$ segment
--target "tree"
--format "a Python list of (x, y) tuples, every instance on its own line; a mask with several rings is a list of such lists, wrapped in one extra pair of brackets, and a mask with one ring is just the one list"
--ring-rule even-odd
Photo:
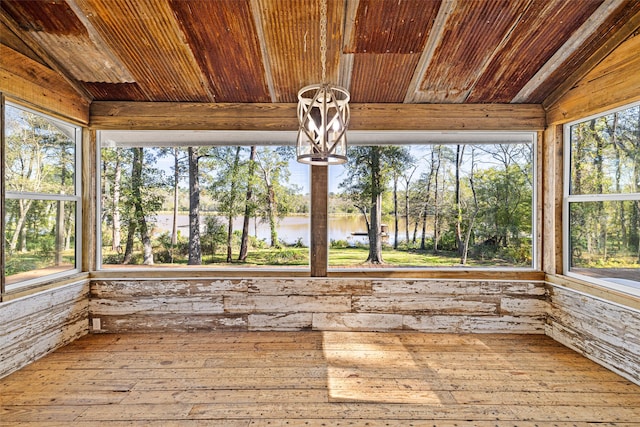
[(286, 198), (289, 196), (285, 189), (285, 184), (288, 180), (288, 161), (292, 154), (288, 147), (280, 147), (275, 149), (268, 147), (260, 147), (255, 156), (257, 166), (261, 173), (263, 189), (264, 214), (263, 218), (268, 221), (270, 229), (270, 246), (276, 248), (280, 246), (277, 233), (277, 224), (279, 219), (287, 213), (287, 209)]
[[(44, 167), (48, 150), (56, 143), (57, 135), (53, 130), (51, 125), (45, 118), (29, 113), (7, 119), (7, 126), (5, 172), (6, 191), (21, 192), (47, 192), (47, 173), (51, 171)], [(14, 225), (10, 239), (7, 235), (9, 254), (17, 251), (26, 252), (26, 229), (25, 225), (30, 211), (34, 203), (33, 199), (20, 198), (17, 202), (18, 210), (11, 221)]]
[(471, 148), (471, 166), (468, 179), (470, 188), (472, 194), (473, 206), (472, 211), (468, 216), (466, 227), (466, 231), (464, 235), (464, 240), (462, 241), (461, 264), (465, 265), (467, 261), (468, 252), (471, 236), (479, 210), (478, 198), (474, 181), (475, 155), (475, 150), (473, 146)]
[(418, 168), (419, 164), (416, 162), (412, 167), (407, 170), (403, 171), (402, 177), (404, 184), (404, 209), (405, 231), (405, 239), (407, 244), (409, 244), (410, 238), (409, 230), (410, 224), (410, 191), (412, 178), (414, 174)]
[(188, 256), (188, 265), (202, 265), (202, 254), (200, 234), (200, 217), (199, 219), (200, 201), (199, 154), (199, 147), (188, 147), (188, 163), (189, 185), (189, 233)]
[[(410, 159), (409, 151), (406, 147), (394, 146), (358, 146), (349, 148), (346, 179), (340, 184), (349, 194), (360, 194), (369, 200), (369, 217), (367, 221), (367, 228), (369, 239), (369, 253), (366, 262), (374, 264), (380, 264), (384, 262), (382, 256), (382, 236), (381, 232), (382, 208), (382, 195), (387, 186), (393, 165), (409, 163)], [(365, 205), (358, 206), (367, 220), (366, 209)]]
[[(391, 158), (389, 166), (392, 174), (393, 186), (393, 203), (394, 225), (394, 243), (393, 245), (394, 249), (398, 249), (399, 223), (398, 194), (398, 182), (401, 176), (406, 176), (406, 172), (411, 169), (415, 171), (414, 165), (415, 160), (407, 149), (406, 156), (396, 156)], [(406, 212), (406, 204), (407, 198), (405, 198), (405, 214)], [(408, 230), (407, 232), (407, 244), (408, 242)]]
[[(133, 252), (134, 238), (136, 231), (139, 232), (141, 241), (143, 246), (143, 264), (148, 265), (153, 265), (153, 254), (147, 216), (160, 206), (157, 199), (152, 201), (147, 198), (150, 197), (149, 186), (145, 185), (145, 181), (143, 177), (144, 163), (144, 149), (141, 147), (135, 147), (131, 149), (133, 156), (131, 174), (131, 197), (130, 202), (133, 206), (133, 214), (130, 218), (126, 245), (123, 263), (127, 264), (131, 262)], [(143, 196), (143, 187), (145, 191)]]
[(458, 255), (462, 257), (463, 246), (462, 245), (462, 217), (463, 213), (462, 204), (462, 197), (461, 190), (462, 192), (461, 179), (461, 171), (465, 146), (463, 145), (457, 145), (456, 148), (455, 177), (455, 204), (456, 230), (455, 234), (456, 240), (456, 246), (458, 250)]
[(232, 262), (232, 249), (233, 221), (234, 217), (240, 213), (240, 202), (241, 194), (243, 189), (240, 162), (241, 146), (235, 147), (222, 147), (218, 149), (216, 159), (219, 166), (217, 170), (216, 178), (213, 183), (213, 192), (216, 196), (218, 201), (218, 210), (226, 215), (227, 223), (227, 237), (226, 241), (227, 249), (227, 253), (226, 262)]
[(250, 155), (248, 161), (248, 171), (246, 177), (246, 188), (245, 207), (243, 221), (243, 225), (240, 248), (238, 260), (243, 262), (246, 261), (248, 250), (249, 220), (255, 210), (255, 205), (253, 199), (254, 178), (256, 165), (255, 161), (256, 155), (256, 145), (250, 147)]

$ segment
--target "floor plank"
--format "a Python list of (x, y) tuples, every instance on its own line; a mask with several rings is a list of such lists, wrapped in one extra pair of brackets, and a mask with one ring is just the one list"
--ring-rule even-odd
[(89, 335), (0, 380), (0, 425), (64, 426), (119, 425), (184, 426), (221, 425), (236, 427), (297, 426), (497, 426), (607, 426), (640, 427), (640, 387), (544, 336), (528, 335), (310, 332), (291, 332)]

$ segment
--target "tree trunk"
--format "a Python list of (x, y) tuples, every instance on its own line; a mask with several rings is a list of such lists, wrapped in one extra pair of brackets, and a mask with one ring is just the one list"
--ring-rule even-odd
[(369, 254), (366, 262), (374, 264), (381, 264), (384, 262), (382, 256), (381, 225), (381, 214), (382, 190), (380, 187), (380, 171), (381, 171), (379, 147), (373, 147), (371, 153), (371, 163), (372, 167), (371, 176), (371, 226), (369, 232)]
[(409, 229), (410, 225), (409, 220), (409, 184), (407, 180), (407, 183), (405, 191), (405, 201), (404, 199), (405, 204), (404, 208), (405, 208), (404, 212), (405, 226), (405, 236), (407, 245), (409, 245), (410, 237)]
[[(19, 209), (19, 215), (18, 219), (16, 223), (15, 230), (11, 240), (9, 244), (9, 252), (12, 253), (16, 252), (18, 245), (19, 240), (23, 237), (26, 239), (24, 231), (24, 225), (26, 221), (27, 215), (32, 205), (33, 201), (32, 199), (20, 199), (18, 203)], [(21, 251), (26, 251), (26, 243), (21, 246)]]
[[(595, 128), (596, 120), (594, 119), (590, 121), (590, 129), (596, 140), (596, 155), (594, 161), (596, 172), (596, 190), (597, 194), (604, 194), (604, 172), (603, 157), (604, 147), (606, 143)], [(600, 202), (597, 205), (598, 230), (599, 228), (597, 247), (605, 261), (607, 258), (607, 216), (604, 210), (604, 203)]]
[(140, 233), (141, 240), (143, 247), (143, 265), (153, 265), (153, 258), (152, 247), (144, 211), (142, 192), (142, 188), (143, 184), (142, 179), (142, 173), (144, 157), (144, 153), (143, 148), (134, 148), (132, 175), (132, 194), (134, 201), (135, 215)]
[(253, 179), (255, 171), (255, 164), (256, 146), (251, 146), (248, 169), (247, 184), (247, 189), (245, 201), (245, 209), (243, 222), (243, 226), (240, 249), (238, 260), (243, 262), (246, 261), (248, 250), (249, 223), (251, 212), (251, 206), (253, 190)]
[(134, 237), (137, 228), (137, 224), (136, 220), (132, 216), (129, 222), (129, 224), (126, 243), (123, 260), (123, 264), (130, 264), (133, 254)]
[(423, 209), (421, 213), (421, 227), (422, 225), (421, 232), (421, 238), (420, 249), (422, 250), (426, 250), (426, 231), (427, 217), (427, 213), (428, 201), (423, 207)]
[(112, 251), (121, 251), (121, 228), (120, 205), (121, 181), (122, 168), (121, 159), (121, 148), (116, 148), (116, 158), (114, 168), (114, 176), (113, 185), (112, 204), (113, 208), (112, 219)]
[(459, 255), (462, 257), (463, 253), (462, 220), (461, 193), (460, 172), (463, 154), (464, 152), (464, 147), (460, 145), (457, 145), (456, 153), (455, 186), (455, 199), (456, 221), (456, 243)]
[(433, 233), (433, 253), (436, 254), (438, 253), (439, 236), (440, 236), (439, 227), (439, 200), (438, 196), (439, 184), (439, 179), (438, 181), (440, 167), (441, 163), (441, 146), (438, 146), (437, 153), (437, 159), (435, 171), (434, 176), (434, 182), (435, 186), (434, 191), (434, 210)]
[(397, 185), (398, 181), (398, 177), (397, 173), (394, 173), (393, 186), (393, 192), (394, 214), (394, 241), (393, 248), (396, 249), (398, 248), (398, 236), (399, 232), (398, 227), (399, 223), (398, 206)]
[(239, 162), (241, 147), (237, 146), (232, 171), (232, 179), (230, 191), (230, 199), (228, 216), (227, 251), (227, 255), (226, 262), (231, 264), (232, 260), (232, 248), (233, 226), (233, 221), (235, 210), (235, 200), (236, 196), (235, 194), (238, 176), (237, 178)]
[(54, 265), (58, 266), (62, 265), (63, 261), (63, 255), (65, 239), (65, 224), (64, 205), (64, 201), (60, 200), (61, 201), (57, 201), (56, 222), (55, 241), (55, 252)]
[[(462, 251), (461, 262), (462, 265), (465, 265), (467, 261), (469, 244), (471, 235), (479, 210), (479, 206), (476, 192), (474, 183), (474, 179), (473, 166), (474, 161), (472, 160), (472, 167), (470, 173), (469, 182), (473, 197), (474, 203), (474, 211), (471, 216), (468, 223), (464, 238)], [(472, 148), (472, 158), (473, 160), (473, 153), (474, 153)]]
[(278, 248), (279, 246), (277, 232), (276, 216), (277, 214), (277, 202), (276, 198), (275, 191), (272, 185), (267, 185), (267, 212), (270, 229), (270, 234), (271, 242), (270, 246), (273, 248)]
[(200, 202), (199, 171), (199, 156), (198, 147), (188, 147), (189, 181), (189, 235), (188, 258), (188, 265), (202, 265), (202, 257), (200, 235), (199, 206)]
[(176, 246), (178, 242), (177, 237), (178, 226), (177, 225), (177, 221), (179, 209), (179, 181), (180, 175), (179, 152), (179, 148), (173, 148), (174, 162), (174, 184), (173, 188), (174, 196), (174, 204), (172, 224), (171, 245)]
[(425, 201), (422, 212), (422, 234), (420, 248), (422, 250), (426, 250), (426, 228), (428, 209), (429, 204), (431, 195), (431, 183), (433, 179), (435, 160), (435, 153), (432, 149), (431, 154), (431, 161), (429, 174), (427, 180), (426, 196)]

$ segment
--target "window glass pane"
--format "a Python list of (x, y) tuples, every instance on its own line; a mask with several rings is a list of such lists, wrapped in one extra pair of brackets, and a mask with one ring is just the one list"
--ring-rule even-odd
[(396, 267), (508, 266), (528, 267), (532, 265), (533, 144), (461, 144), (450, 145), (356, 146), (349, 149), (347, 165), (330, 168), (329, 229), (329, 265), (333, 267), (365, 267), (373, 264)]
[(5, 192), (20, 193), (28, 192), (32, 193), (63, 194), (70, 195), (75, 193), (75, 161), (76, 155), (75, 128), (42, 115), (23, 110), (7, 104), (5, 111), (5, 131), (6, 135), (5, 156)]
[(34, 279), (68, 270), (75, 270), (76, 262), (75, 255), (76, 221), (75, 202), (25, 199), (7, 199), (5, 203), (6, 208), (5, 217), (6, 224), (5, 237), (5, 269), (6, 283), (10, 285), (21, 281)]
[(637, 192), (640, 185), (640, 140), (638, 136), (640, 129), (640, 106), (635, 106), (621, 111), (589, 120), (571, 126), (571, 163), (570, 194), (597, 194), (630, 193)]
[(640, 289), (640, 200), (628, 200), (626, 201), (601, 201), (569, 203), (570, 236), (570, 271), (594, 277), (634, 280)]
[(168, 265), (173, 266), (200, 265), (230, 267), (251, 266), (309, 266), (309, 167), (296, 163), (294, 147), (257, 146), (137, 147), (128, 146), (101, 148), (102, 192), (102, 266), (107, 267), (139, 265)]

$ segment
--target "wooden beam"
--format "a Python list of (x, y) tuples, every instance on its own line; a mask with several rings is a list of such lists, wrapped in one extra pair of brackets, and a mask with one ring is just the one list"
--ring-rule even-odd
[(81, 124), (89, 124), (89, 100), (78, 93), (60, 74), (0, 43), (0, 89), (6, 96), (26, 103), (33, 108), (64, 119), (70, 119)]
[(310, 269), (312, 277), (327, 277), (328, 255), (328, 182), (328, 166), (311, 166), (311, 211), (313, 214), (311, 216), (310, 232), (311, 236), (310, 243)]
[(640, 100), (640, 52), (640, 34), (629, 38), (585, 76), (580, 82), (576, 84), (555, 103), (547, 106), (547, 120), (549, 124), (561, 124), (603, 112)]
[(441, 4), (433, 26), (430, 31), (428, 39), (413, 75), (405, 96), (405, 103), (415, 102), (425, 73), (430, 64), (437, 46), (442, 42), (442, 38), (446, 28), (446, 24), (449, 17), (454, 11), (456, 4), (455, 0), (445, 0)]
[[(605, 0), (600, 6), (568, 40), (564, 44), (538, 71), (527, 83), (514, 98), (511, 102), (525, 102), (534, 91), (552, 74), (559, 68), (562, 67), (565, 62), (576, 50), (580, 49), (585, 42), (626, 0)], [(579, 77), (573, 74), (569, 79)], [(566, 80), (563, 84), (563, 86), (567, 84)]]
[(58, 74), (59, 78), (65, 81), (68, 86), (72, 87), (77, 94), (88, 102), (94, 98), (86, 90), (76, 79), (71, 77), (60, 63), (44, 49), (40, 45), (32, 36), (28, 31), (21, 30), (18, 24), (0, 7), (0, 18), (13, 33), (19, 36), (23, 43), (27, 46), (46, 63), (46, 65)]
[(277, 98), (274, 80), (265, 37), (264, 28), (262, 24), (263, 23), (260, 12), (260, 5), (258, 4), (258, 0), (250, 0), (250, 5), (256, 30), (256, 34), (262, 54), (263, 65), (265, 72), (265, 77), (270, 96), (272, 102), (277, 102)]
[[(92, 102), (89, 125), (94, 129), (111, 130), (257, 130), (270, 131), (297, 130), (296, 105), (288, 103), (276, 104), (255, 103), (249, 104), (228, 103), (118, 102)], [(544, 109), (539, 104), (351, 104), (350, 130), (502, 130), (542, 131), (546, 126)]]
[[(640, 27), (640, 13), (638, 13), (630, 19), (611, 37), (604, 43), (600, 47), (588, 60), (582, 63), (580, 67), (550, 94), (543, 102), (544, 109), (550, 109), (564, 97), (586, 76), (626, 40), (633, 37), (634, 32)], [(637, 68), (635, 73), (639, 75)]]

